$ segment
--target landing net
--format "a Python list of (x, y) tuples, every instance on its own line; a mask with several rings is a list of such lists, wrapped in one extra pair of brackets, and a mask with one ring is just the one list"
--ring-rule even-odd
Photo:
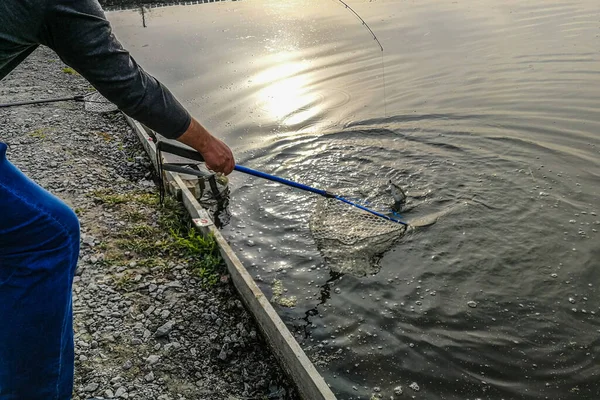
[[(335, 199), (325, 198), (319, 198), (310, 222), (310, 227), (316, 243), (327, 264), (334, 272), (351, 274), (361, 276), (377, 273), (379, 269), (379, 260), (406, 231), (406, 226), (398, 223), (381, 218)], [(369, 208), (374, 207), (370, 203)]]

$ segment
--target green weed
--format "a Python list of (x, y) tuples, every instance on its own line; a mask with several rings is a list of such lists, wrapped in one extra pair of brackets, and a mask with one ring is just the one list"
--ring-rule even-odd
[[(121, 210), (124, 217), (130, 221), (135, 222), (116, 234), (116, 238), (111, 241), (107, 254), (108, 259), (115, 263), (124, 262), (124, 252), (128, 251), (133, 255), (138, 267), (157, 268), (161, 271), (167, 272), (169, 268), (166, 261), (187, 265), (191, 272), (206, 286), (212, 286), (217, 285), (221, 274), (226, 270), (216, 242), (213, 236), (205, 237), (193, 227), (182, 205), (172, 198), (168, 196), (161, 208), (154, 208), (158, 203), (157, 194), (137, 192), (121, 194), (103, 190), (93, 192), (91, 196), (99, 203)], [(154, 213), (158, 214), (158, 218), (151, 218), (157, 223), (153, 226), (143, 223), (144, 219), (151, 219), (149, 215), (144, 215), (142, 206), (151, 206)], [(132, 278), (121, 274), (114, 284), (124, 289), (128, 289), (128, 281)]]
[(46, 132), (50, 129), (46, 128), (39, 128), (32, 131), (27, 134), (32, 137), (44, 140), (47, 137), (45, 132)]
[(69, 67), (64, 67), (63, 69), (62, 67), (62, 72), (66, 74), (73, 75), (79, 75), (73, 68)]

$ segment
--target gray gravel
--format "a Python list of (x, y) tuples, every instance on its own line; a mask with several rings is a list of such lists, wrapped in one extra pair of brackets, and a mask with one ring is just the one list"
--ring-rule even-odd
[[(31, 178), (67, 202), (79, 214), (82, 228), (82, 247), (74, 288), (76, 370), (74, 399), (103, 398), (134, 399), (293, 399), (297, 397), (282, 373), (231, 285), (225, 282), (209, 289), (202, 288), (184, 265), (169, 264), (169, 268), (139, 268), (133, 256), (128, 265), (114, 265), (106, 261), (105, 249), (128, 223), (117, 209), (95, 202), (91, 193), (104, 189), (123, 194), (156, 191), (149, 160), (120, 113), (96, 114), (84, 111), (82, 103), (62, 102), (44, 105), (15, 107), (0, 110), (0, 140), (9, 143), (9, 159)], [(81, 76), (64, 73), (64, 66), (53, 52), (41, 47), (0, 84), (0, 102), (4, 102), (85, 94), (91, 87)], [(160, 207), (149, 205), (135, 211), (148, 218), (160, 213)], [(123, 288), (114, 277), (130, 273), (132, 283)]]

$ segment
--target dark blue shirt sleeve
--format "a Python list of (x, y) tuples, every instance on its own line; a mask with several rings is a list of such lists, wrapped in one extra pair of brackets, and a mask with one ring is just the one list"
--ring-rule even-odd
[(115, 104), (126, 114), (166, 137), (175, 139), (185, 132), (191, 121), (191, 116), (175, 98), (172, 93), (157, 80), (142, 69), (122, 46), (114, 35), (101, 7), (96, 0), (56, 0), (46, 2), (47, 7), (41, 27), (40, 36), (41, 42), (54, 50), (65, 63), (73, 68), (89, 81), (102, 95)]

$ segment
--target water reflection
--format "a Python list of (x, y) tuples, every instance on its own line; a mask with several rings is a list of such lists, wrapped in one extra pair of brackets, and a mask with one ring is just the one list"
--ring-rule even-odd
[(256, 94), (260, 108), (268, 113), (272, 119), (278, 121), (283, 125), (288, 126), (300, 124), (315, 116), (319, 111), (320, 96), (311, 90), (312, 85), (307, 72), (309, 66), (307, 61), (295, 61), (294, 53), (278, 53), (268, 64), (273, 66), (261, 71), (254, 77), (253, 82), (261, 88)]

